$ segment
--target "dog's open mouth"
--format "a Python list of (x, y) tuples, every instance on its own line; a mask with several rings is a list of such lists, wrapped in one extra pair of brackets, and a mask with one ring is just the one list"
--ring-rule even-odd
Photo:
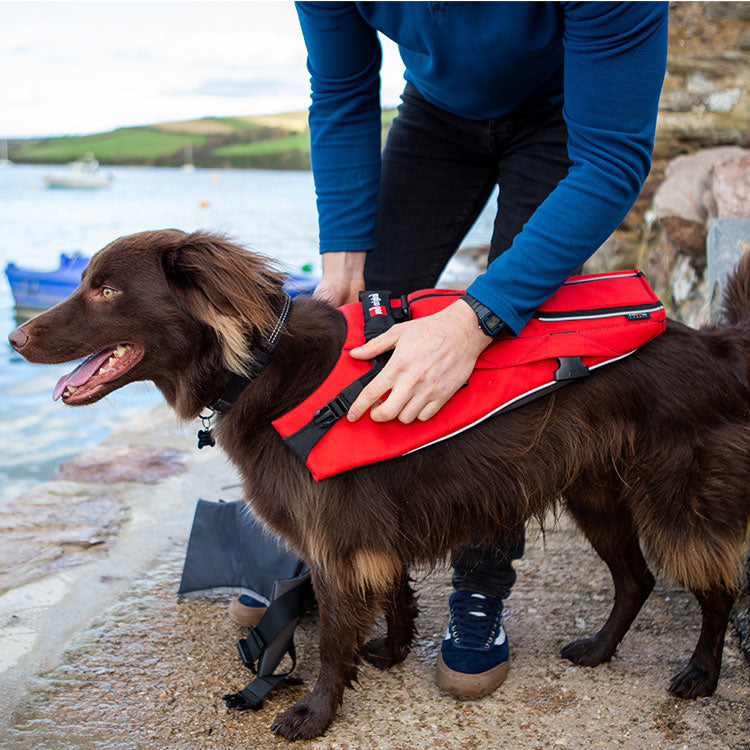
[(53, 394), (53, 400), (58, 400), (61, 396), (64, 403), (68, 404), (75, 403), (88, 399), (102, 389), (105, 384), (116, 379), (134, 367), (142, 358), (145, 352), (144, 347), (138, 344), (130, 343), (121, 343), (90, 356), (70, 373), (60, 378), (55, 387)]

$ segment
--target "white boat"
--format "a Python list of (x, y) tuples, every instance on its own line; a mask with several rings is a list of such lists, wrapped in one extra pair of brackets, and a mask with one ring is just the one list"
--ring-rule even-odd
[(2, 140), (0, 143), (0, 168), (5, 168), (10, 166), (14, 163), (8, 159), (8, 147), (7, 140)]
[(195, 171), (195, 166), (193, 162), (193, 153), (192, 142), (188, 142), (184, 148), (184, 156), (185, 162), (181, 166), (181, 170), (186, 173), (191, 173)]
[(111, 186), (111, 176), (101, 171), (99, 163), (92, 153), (88, 153), (82, 158), (70, 163), (66, 172), (46, 175), (45, 180), (47, 187), (54, 188), (93, 189), (105, 188)]

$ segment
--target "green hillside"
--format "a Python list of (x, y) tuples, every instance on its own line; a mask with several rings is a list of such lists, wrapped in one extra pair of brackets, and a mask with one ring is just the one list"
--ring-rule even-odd
[[(213, 167), (310, 169), (307, 112), (281, 114), (233, 118), (204, 118), (197, 120), (118, 129), (99, 134), (8, 141), (9, 158), (16, 163), (67, 163), (91, 151), (103, 165), (131, 165), (178, 166), (184, 163), (190, 150), (196, 167)], [(383, 111), (383, 130), (385, 134), (396, 112), (395, 109)]]

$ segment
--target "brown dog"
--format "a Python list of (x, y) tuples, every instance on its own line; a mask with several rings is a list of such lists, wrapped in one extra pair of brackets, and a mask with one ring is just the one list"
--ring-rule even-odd
[[(218, 423), (216, 437), (243, 474), (245, 494), (255, 513), (284, 537), (309, 564), (320, 609), (320, 675), (311, 694), (278, 716), (271, 729), (289, 739), (319, 736), (330, 724), (361, 655), (383, 669), (404, 659), (413, 641), (416, 609), (407, 574), (413, 563), (441, 561), (457, 546), (483, 539), (493, 541), (562, 503), (611, 569), (615, 587), (614, 608), (598, 634), (568, 644), (561, 654), (576, 663), (593, 666), (610, 658), (655, 584), (638, 542), (656, 568), (694, 592), (704, 616), (700, 639), (687, 665), (671, 682), (670, 692), (683, 697), (710, 696), (718, 682), (723, 644), (750, 507), (750, 259), (744, 259), (730, 284), (724, 305), (729, 327), (699, 332), (670, 321), (665, 333), (630, 357), (523, 408), (493, 418), (453, 438), (404, 457), (347, 472), (316, 483), (272, 427), (270, 422), (303, 400), (325, 377), (339, 354), (345, 330), (342, 315), (327, 304), (309, 299), (295, 299), (289, 322), (269, 365)], [(88, 404), (133, 380), (152, 380), (181, 418), (193, 419), (222, 393), (234, 375), (249, 366), (249, 346), (273, 329), (282, 300), (282, 277), (266, 258), (246, 252), (219, 237), (168, 230), (123, 237), (97, 253), (84, 273), (80, 287), (69, 299), (12, 332), (10, 343), (31, 362), (61, 363), (102, 351), (57, 387), (65, 404)], [(379, 609), (386, 611), (387, 637), (366, 642)]]

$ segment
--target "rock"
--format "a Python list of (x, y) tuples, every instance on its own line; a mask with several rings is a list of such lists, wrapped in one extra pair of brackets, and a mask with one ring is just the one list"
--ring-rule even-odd
[(698, 261), (703, 260), (705, 249), (706, 228), (704, 222), (691, 221), (686, 219), (674, 216), (668, 216), (660, 219), (660, 223), (676, 246), (689, 254)]
[(637, 263), (637, 249), (635, 241), (628, 242), (627, 237), (620, 233), (607, 239), (587, 261), (584, 265), (584, 273), (602, 273), (614, 270), (619, 270), (636, 267)]
[(57, 570), (91, 559), (118, 530), (127, 516), (121, 504), (110, 496), (81, 493), (75, 486), (58, 488), (49, 483), (40, 486), (3, 505), (0, 509), (0, 592), (41, 578)]
[(750, 20), (750, 5), (746, 2), (720, 2), (709, 2), (705, 3), (704, 15), (707, 20), (712, 21), (722, 19), (728, 19), (745, 21)]
[(741, 148), (730, 146), (702, 150), (694, 154), (678, 156), (666, 168), (664, 181), (655, 194), (653, 204), (653, 211), (672, 240), (678, 247), (697, 259), (702, 259), (705, 248), (705, 237), (708, 212), (704, 203), (704, 198), (709, 186), (709, 177), (713, 166), (723, 158), (744, 154)]
[(112, 445), (105, 443), (62, 464), (55, 477), (57, 479), (88, 483), (108, 484), (122, 482), (154, 483), (163, 478), (182, 472), (184, 468), (184, 454), (178, 451), (133, 445)]
[(660, 98), (659, 107), (661, 111), (680, 112), (711, 112), (726, 113), (731, 112), (738, 103), (742, 93), (739, 88), (734, 87), (720, 90), (713, 88), (709, 90), (692, 90), (688, 89), (664, 90)]
[(709, 178), (709, 191), (712, 199), (710, 204), (709, 213), (720, 218), (729, 217), (750, 217), (750, 151), (745, 151), (740, 154), (725, 157), (717, 161), (712, 167)]

